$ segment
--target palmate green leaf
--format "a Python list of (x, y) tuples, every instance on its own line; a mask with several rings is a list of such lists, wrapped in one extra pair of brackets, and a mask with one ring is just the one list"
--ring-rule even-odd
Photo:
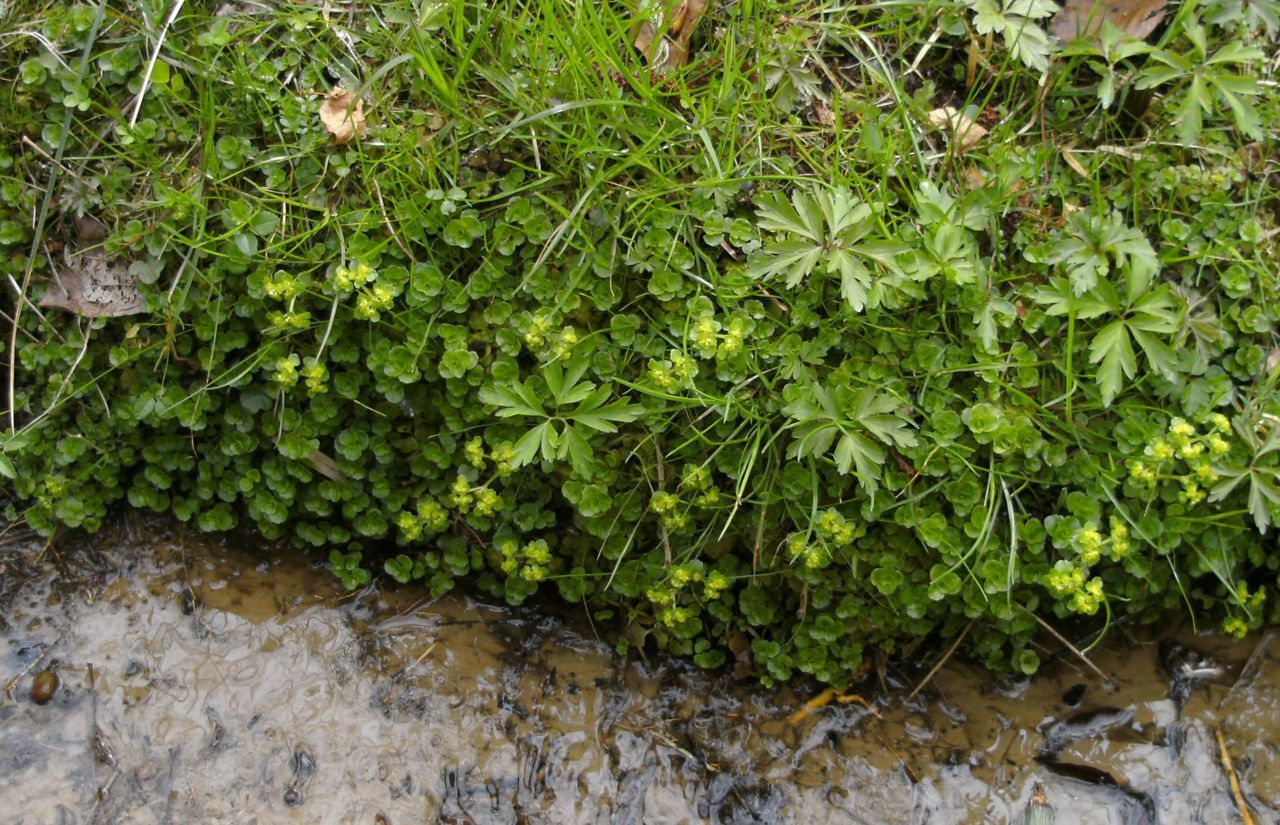
[(895, 257), (907, 251), (907, 246), (889, 239), (863, 240), (874, 229), (872, 209), (847, 190), (828, 188), (813, 188), (808, 191), (796, 190), (789, 201), (776, 194), (766, 196), (758, 203), (757, 212), (761, 228), (780, 236), (765, 243), (752, 256), (747, 267), (748, 276), (761, 279), (783, 277), (788, 288), (797, 288), (816, 271), (839, 276), (841, 295), (855, 312), (865, 309), (873, 282), (872, 266), (888, 270), (892, 274), (903, 275)]
[(1049, 286), (1034, 289), (1031, 293), (1032, 299), (1041, 304), (1046, 305), (1046, 313), (1055, 316), (1064, 316), (1074, 313), (1079, 319), (1090, 319), (1115, 310), (1112, 306), (1097, 295), (1092, 293), (1082, 296), (1075, 295), (1067, 279), (1060, 277), (1050, 278)]
[(499, 408), (495, 413), (498, 417), (529, 416), (547, 416), (542, 403), (528, 386), (522, 382), (517, 381), (507, 386), (488, 386), (480, 388), (479, 397), (481, 401)]
[(787, 288), (795, 288), (807, 278), (822, 260), (825, 250), (822, 245), (802, 240), (777, 241), (759, 250), (747, 267), (747, 274), (752, 277), (763, 279), (785, 276)]
[(826, 232), (820, 211), (811, 196), (797, 189), (793, 194), (790, 203), (781, 193), (772, 193), (762, 196), (757, 202), (757, 215), (760, 228), (765, 231), (798, 236), (816, 244), (821, 244), (825, 238)]
[(885, 458), (885, 451), (863, 435), (851, 431), (842, 434), (836, 447), (834, 457), (837, 468), (841, 474), (849, 474), (851, 467), (872, 493), (878, 488), (876, 478)]
[(632, 422), (638, 419), (646, 410), (640, 405), (620, 401), (584, 411), (574, 411), (566, 416), (576, 424), (580, 424), (598, 432), (611, 433), (616, 432), (615, 424)]
[(1104, 216), (1091, 213), (1078, 212), (1069, 217), (1066, 226), (1057, 236), (1045, 259), (1049, 263), (1062, 265), (1066, 270), (1075, 296), (1082, 296), (1096, 288), (1100, 279), (1109, 274), (1113, 268), (1123, 269), (1127, 266), (1132, 277), (1139, 282), (1150, 279), (1159, 269), (1159, 259), (1153, 247), (1141, 232), (1127, 226), (1119, 212), (1112, 211)]
[(1176, 358), (1170, 346), (1151, 333), (1128, 324), (1129, 330), (1134, 339), (1138, 343), (1151, 367), (1167, 379), (1174, 380), (1178, 374)]
[(1124, 385), (1124, 379), (1133, 377), (1136, 372), (1136, 356), (1133, 349), (1128, 328), (1123, 321), (1117, 320), (1104, 327), (1091, 342), (1089, 359), (1093, 363), (1100, 363), (1097, 376), (1104, 406), (1109, 406)]
[(863, 486), (873, 493), (878, 487), (878, 472), (885, 459), (885, 451), (874, 439), (900, 447), (913, 446), (917, 441), (910, 422), (896, 412), (901, 403), (892, 396), (865, 388), (854, 390), (843, 388), (828, 389), (818, 384), (809, 384), (782, 410), (792, 421), (787, 425), (795, 430), (795, 438), (787, 453), (792, 458), (827, 455), (835, 447), (833, 459), (841, 474), (854, 472)]
[(513, 449), (515, 454), (511, 462), (514, 467), (524, 466), (532, 462), (540, 451), (545, 455), (551, 448), (544, 446), (544, 442), (547, 438), (552, 425), (548, 419), (527, 432), (516, 442)]
[(566, 424), (563, 431), (559, 437), (559, 447), (556, 455), (560, 460), (568, 459), (576, 474), (584, 478), (590, 477), (593, 454), (590, 444), (584, 435), (571, 424)]

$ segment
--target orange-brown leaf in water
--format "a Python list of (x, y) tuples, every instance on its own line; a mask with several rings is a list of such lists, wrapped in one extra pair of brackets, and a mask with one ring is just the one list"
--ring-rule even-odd
[[(657, 68), (679, 68), (687, 62), (689, 41), (708, 4), (708, 0), (677, 0), (666, 15), (661, 10), (638, 22), (632, 33), (634, 46), (645, 54), (651, 65)], [(658, 38), (658, 32), (666, 27), (665, 36)]]
[(1105, 19), (1129, 36), (1143, 40), (1152, 33), (1165, 16), (1168, 0), (1067, 0), (1051, 21), (1052, 33), (1065, 43), (1081, 38), (1094, 37), (1100, 30)]
[(353, 92), (340, 87), (336, 87), (327, 94), (319, 112), (321, 122), (332, 136), (335, 144), (344, 144), (358, 136), (363, 138), (366, 128), (363, 101), (357, 98)]

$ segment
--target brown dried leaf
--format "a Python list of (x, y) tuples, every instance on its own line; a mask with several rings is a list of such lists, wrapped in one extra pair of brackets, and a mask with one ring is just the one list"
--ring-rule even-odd
[(932, 110), (926, 114), (926, 121), (935, 128), (948, 128), (952, 135), (953, 144), (957, 154), (962, 154), (973, 148), (987, 133), (987, 129), (953, 107), (945, 106)]
[(337, 463), (334, 459), (323, 452), (319, 451), (314, 451), (308, 458), (309, 462), (313, 469), (331, 480), (341, 482), (347, 481), (347, 477), (340, 469)]
[(102, 242), (109, 234), (107, 226), (100, 220), (90, 215), (82, 215), (74, 217), (73, 221), (78, 239), (83, 244), (94, 244)]
[[(645, 19), (639, 21), (632, 31), (633, 45), (646, 55), (653, 68), (679, 68), (687, 63), (689, 41), (710, 0), (677, 0), (665, 14), (659, 4), (667, 0), (660, 0), (652, 8), (652, 13)], [(658, 33), (665, 28), (665, 36), (659, 37)]]
[(364, 137), (366, 129), (365, 115), (363, 111), (363, 101), (357, 98), (353, 92), (340, 87), (336, 87), (327, 94), (319, 112), (320, 120), (332, 136), (334, 143), (339, 145), (347, 143), (355, 137)]
[(62, 269), (39, 302), (39, 307), (63, 309), (87, 317), (118, 317), (136, 314), (143, 310), (143, 297), (137, 286), (137, 281), (124, 264), (109, 262), (102, 250), (94, 249), (80, 254), (73, 259), (74, 267), (69, 266)]
[(1128, 35), (1138, 39), (1144, 39), (1150, 35), (1164, 18), (1168, 0), (1067, 0), (1051, 21), (1051, 32), (1064, 43), (1083, 38), (1092, 38), (1101, 30), (1104, 20), (1109, 22)]

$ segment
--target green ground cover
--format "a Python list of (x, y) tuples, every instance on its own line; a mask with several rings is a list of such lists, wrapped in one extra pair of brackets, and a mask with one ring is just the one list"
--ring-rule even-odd
[(0, 4), (0, 265), (5, 293), (0, 468), (11, 496), (10, 515), (40, 529), (99, 526), (115, 502), (162, 511), (210, 532), (245, 525), (330, 552), (334, 571), (353, 588), (375, 577), (422, 581), (437, 594), (465, 578), (515, 604), (543, 591), (582, 605), (621, 649), (643, 644), (690, 656), (707, 668), (748, 657), (768, 682), (803, 673), (842, 688), (871, 649), (889, 653), (966, 632), (963, 650), (996, 668), (1035, 671), (1041, 622), (1094, 627), (1188, 609), (1203, 626), (1240, 634), (1276, 617), (1280, 480), (1277, 216), (1280, 212), (1275, 0), (1192, 0), (1171, 8), (1145, 41), (1112, 29), (1064, 47), (1047, 32), (1056, 7), (1046, 0), (690, 3), (683, 19), (606, 0), (399, 1), (380, 3)]

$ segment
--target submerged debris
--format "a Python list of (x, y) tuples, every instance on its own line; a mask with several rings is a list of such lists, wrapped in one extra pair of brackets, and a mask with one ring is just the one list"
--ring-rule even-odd
[(60, 684), (59, 678), (53, 670), (44, 670), (37, 674), (34, 679), (30, 691), (30, 696), (33, 702), (40, 705), (44, 705), (50, 702), (54, 696)]
[(1038, 782), (1033, 787), (1032, 796), (1024, 812), (1023, 825), (1054, 825), (1055, 819), (1054, 809), (1049, 805), (1044, 786)]

